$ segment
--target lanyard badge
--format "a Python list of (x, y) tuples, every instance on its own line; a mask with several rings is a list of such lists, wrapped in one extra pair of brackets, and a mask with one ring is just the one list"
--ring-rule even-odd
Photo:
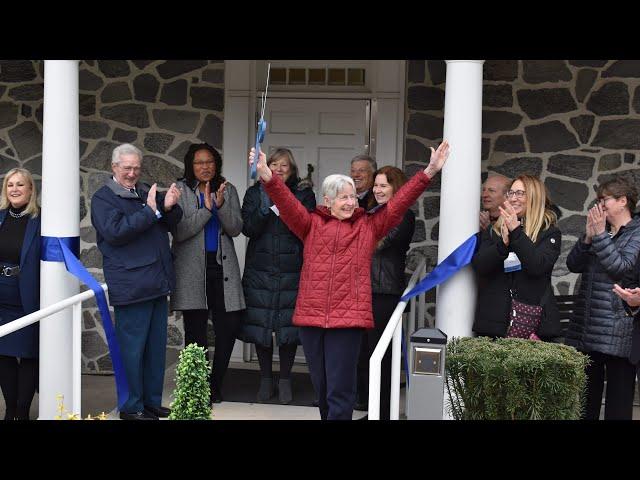
[(255, 147), (255, 161), (252, 163), (250, 171), (250, 178), (255, 180), (257, 172), (257, 162), (259, 159), (261, 149), (261, 145), (263, 142), (267, 124), (264, 119), (264, 115), (266, 103), (268, 86), (269, 82), (270, 66), (270, 62), (268, 66), (266, 88), (265, 86), (265, 91), (262, 95), (261, 106), (261, 115), (257, 127)]

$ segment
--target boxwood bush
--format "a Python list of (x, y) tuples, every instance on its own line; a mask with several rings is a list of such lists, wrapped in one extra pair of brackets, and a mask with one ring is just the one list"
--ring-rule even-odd
[(446, 383), (449, 411), (453, 418), (459, 420), (558, 420), (579, 419), (582, 413), (586, 383), (585, 368), (588, 362), (587, 356), (566, 345), (512, 338), (492, 339), (485, 337), (471, 338), (452, 338), (447, 346), (446, 357)]
[(175, 400), (171, 405), (170, 420), (208, 420), (211, 416), (209, 375), (211, 370), (207, 360), (204, 348), (192, 343), (183, 349), (180, 353), (176, 371), (176, 387), (173, 393)]

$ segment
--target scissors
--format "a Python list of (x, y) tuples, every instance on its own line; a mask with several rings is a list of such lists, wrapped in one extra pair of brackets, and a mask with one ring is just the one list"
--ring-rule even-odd
[(268, 64), (267, 79), (265, 90), (261, 97), (261, 116), (258, 122), (256, 135), (255, 150), (255, 160), (251, 166), (250, 173), (250, 178), (255, 180), (257, 173), (257, 162), (259, 159), (261, 149), (261, 145), (263, 142), (267, 124), (264, 118), (264, 114), (266, 105), (267, 93), (269, 81), (270, 67), (270, 63)]

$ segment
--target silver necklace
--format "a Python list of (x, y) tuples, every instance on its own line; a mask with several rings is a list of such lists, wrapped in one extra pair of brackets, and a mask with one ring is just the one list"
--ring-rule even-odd
[(9, 214), (14, 218), (20, 218), (24, 216), (28, 212), (24, 211), (20, 212), (21, 213), (16, 213), (9, 209)]

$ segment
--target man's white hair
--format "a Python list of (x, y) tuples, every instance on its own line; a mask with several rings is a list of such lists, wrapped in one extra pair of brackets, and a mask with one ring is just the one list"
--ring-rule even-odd
[(143, 155), (140, 149), (133, 145), (128, 143), (124, 143), (113, 149), (112, 158), (112, 164), (119, 164), (120, 160), (121, 160), (121, 156), (126, 155), (130, 155), (132, 154), (137, 155), (141, 162), (142, 162)]

